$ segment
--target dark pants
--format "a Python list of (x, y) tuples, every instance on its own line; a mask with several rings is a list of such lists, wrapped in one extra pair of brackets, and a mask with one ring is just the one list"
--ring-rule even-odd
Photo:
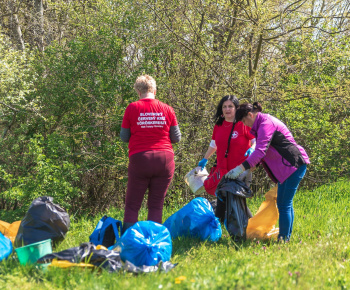
[(131, 155), (129, 159), (128, 176), (128, 183), (125, 204), (124, 223), (134, 223), (138, 221), (138, 213), (141, 207), (146, 190), (148, 189), (148, 220), (162, 224), (162, 215), (164, 200), (168, 188), (173, 176), (175, 168), (174, 157), (173, 153), (165, 151), (146, 151)]

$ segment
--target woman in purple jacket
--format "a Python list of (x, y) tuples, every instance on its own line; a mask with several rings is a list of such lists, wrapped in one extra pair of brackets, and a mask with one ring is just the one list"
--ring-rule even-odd
[(252, 127), (250, 133), (256, 137), (256, 146), (255, 150), (244, 162), (227, 173), (226, 177), (233, 179), (237, 178), (242, 172), (255, 166), (261, 163), (270, 178), (276, 183), (278, 183), (277, 205), (279, 212), (279, 224), (280, 230), (278, 238), (288, 242), (292, 232), (294, 218), (293, 199), (299, 184), (306, 172), (306, 164), (310, 163), (308, 156), (303, 147), (296, 143), (291, 133), (286, 126), (286, 125), (276, 118), (268, 114), (263, 114), (261, 105), (256, 102), (253, 104), (243, 103), (236, 112), (236, 121), (242, 121), (245, 125)]

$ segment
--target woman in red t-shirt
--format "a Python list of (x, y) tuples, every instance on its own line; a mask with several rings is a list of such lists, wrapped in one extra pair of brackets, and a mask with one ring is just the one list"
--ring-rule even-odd
[(173, 176), (175, 167), (173, 147), (171, 143), (176, 143), (180, 141), (181, 135), (173, 108), (155, 98), (156, 92), (156, 81), (150, 76), (144, 75), (137, 78), (134, 87), (139, 97), (138, 101), (132, 103), (126, 108), (121, 128), (120, 136), (123, 142), (129, 142), (129, 153), (128, 182), (125, 203), (125, 208), (123, 228), (122, 232), (138, 221), (138, 214), (146, 191), (148, 188), (148, 219), (161, 224), (164, 200), (168, 188)]
[[(214, 117), (215, 125), (213, 131), (212, 138), (209, 147), (202, 160), (197, 164), (204, 169), (209, 159), (216, 151), (217, 161), (217, 166), (220, 168), (226, 168), (228, 171), (240, 164), (254, 151), (255, 137), (249, 133), (250, 129), (241, 122), (242, 121), (235, 123), (235, 117), (236, 111), (239, 105), (239, 101), (235, 96), (227, 95), (221, 99), (217, 107), (217, 111)], [(217, 199), (216, 216), (222, 220), (224, 217), (225, 209), (225, 205)], [(227, 149), (229, 136), (233, 125), (235, 126), (230, 139), (230, 147), (228, 156), (225, 159), (225, 153)], [(246, 177), (245, 183), (249, 186), (251, 181), (251, 171), (245, 173)]]

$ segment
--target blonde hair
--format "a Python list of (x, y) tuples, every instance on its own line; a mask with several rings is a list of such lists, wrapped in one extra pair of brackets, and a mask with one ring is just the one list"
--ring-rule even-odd
[(135, 83), (134, 85), (134, 89), (140, 91), (141, 95), (142, 94), (149, 92), (154, 92), (152, 91), (156, 90), (156, 81), (151, 76), (147, 75), (142, 75), (137, 78)]

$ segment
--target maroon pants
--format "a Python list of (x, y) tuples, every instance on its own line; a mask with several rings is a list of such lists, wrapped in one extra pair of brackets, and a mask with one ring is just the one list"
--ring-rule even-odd
[(175, 166), (173, 153), (165, 151), (146, 151), (131, 155), (129, 159), (128, 176), (128, 183), (125, 204), (124, 223), (134, 223), (138, 221), (138, 213), (141, 207), (146, 190), (148, 189), (148, 220), (162, 224), (162, 215), (164, 200), (168, 188), (174, 173)]

